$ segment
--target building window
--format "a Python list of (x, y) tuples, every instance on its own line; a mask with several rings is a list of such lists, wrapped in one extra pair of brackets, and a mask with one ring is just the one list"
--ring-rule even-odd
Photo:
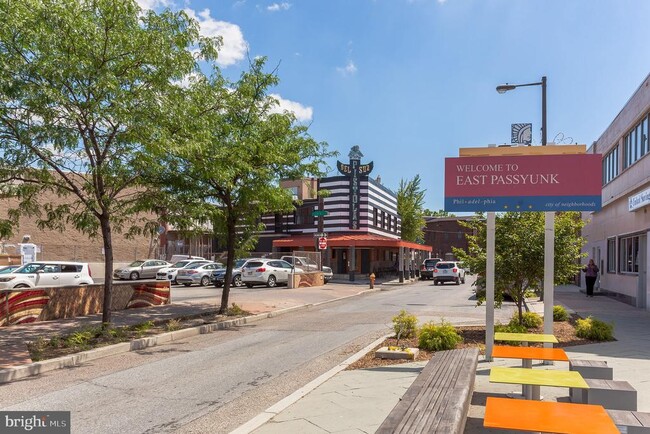
[(312, 214), (314, 207), (310, 206), (305, 206), (307, 207), (303, 207), (297, 208), (294, 212), (294, 223), (297, 225), (307, 225), (314, 224), (314, 218)]
[(390, 231), (392, 230), (392, 217), (389, 213), (389, 215), (387, 215), (387, 230)]
[(619, 238), (619, 271), (622, 273), (638, 273), (638, 263), (639, 237), (637, 236)]
[(611, 238), (607, 240), (607, 273), (616, 273), (616, 238)]
[(618, 176), (619, 172), (618, 167), (618, 157), (619, 153), (618, 150), (618, 146), (617, 146), (607, 154), (604, 158), (602, 162), (602, 180), (603, 186)]
[(378, 210), (377, 208), (373, 208), (373, 212), (374, 226), (378, 226)]
[(631, 130), (624, 138), (624, 169), (630, 166), (642, 157), (649, 152), (648, 133), (649, 120), (647, 115), (636, 125)]

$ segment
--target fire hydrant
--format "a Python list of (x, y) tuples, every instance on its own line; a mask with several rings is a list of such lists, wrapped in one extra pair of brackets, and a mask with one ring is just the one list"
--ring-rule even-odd
[(373, 273), (372, 272), (369, 276), (370, 284), (370, 289), (374, 289), (375, 278), (375, 274)]

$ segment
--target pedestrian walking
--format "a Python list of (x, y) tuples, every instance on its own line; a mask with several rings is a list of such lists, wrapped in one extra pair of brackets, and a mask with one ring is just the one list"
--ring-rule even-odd
[(587, 297), (593, 297), (594, 286), (597, 280), (599, 269), (596, 265), (593, 259), (590, 259), (587, 266), (584, 267), (583, 270), (585, 273), (585, 277)]

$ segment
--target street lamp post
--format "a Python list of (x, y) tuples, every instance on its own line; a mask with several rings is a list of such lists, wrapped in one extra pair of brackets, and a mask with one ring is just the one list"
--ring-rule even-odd
[[(553, 334), (553, 308), (554, 296), (553, 292), (554, 268), (554, 228), (555, 212), (545, 212), (545, 239), (544, 262), (544, 287), (543, 291), (544, 309), (544, 334)], [(547, 77), (543, 76), (540, 82), (512, 85), (510, 84), (500, 85), (496, 87), (497, 92), (502, 94), (518, 87), (535, 86), (541, 86), (542, 90), (542, 124), (541, 128), (542, 136), (542, 146), (547, 146), (547, 130), (546, 99)], [(545, 344), (545, 346), (551, 346), (551, 344)]]

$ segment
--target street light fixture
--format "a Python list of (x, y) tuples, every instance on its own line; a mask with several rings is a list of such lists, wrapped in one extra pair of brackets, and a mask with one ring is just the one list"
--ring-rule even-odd
[(546, 146), (547, 142), (546, 113), (546, 83), (547, 79), (546, 76), (543, 76), (540, 82), (529, 83), (512, 85), (507, 83), (504, 85), (500, 85), (496, 87), (496, 91), (501, 94), (503, 94), (518, 87), (535, 86), (542, 86), (542, 146)]
[[(552, 318), (553, 310), (553, 298), (554, 260), (554, 254), (555, 232), (554, 226), (555, 218), (554, 212), (545, 212), (545, 236), (544, 259), (544, 286), (543, 290), (544, 310), (544, 333), (549, 334), (553, 334), (553, 322)], [(510, 85), (510, 84), (500, 85), (496, 87), (497, 92), (501, 94), (519, 87), (534, 86), (542, 86), (542, 147), (547, 144), (546, 104), (546, 89), (547, 79), (544, 75), (540, 82)]]

